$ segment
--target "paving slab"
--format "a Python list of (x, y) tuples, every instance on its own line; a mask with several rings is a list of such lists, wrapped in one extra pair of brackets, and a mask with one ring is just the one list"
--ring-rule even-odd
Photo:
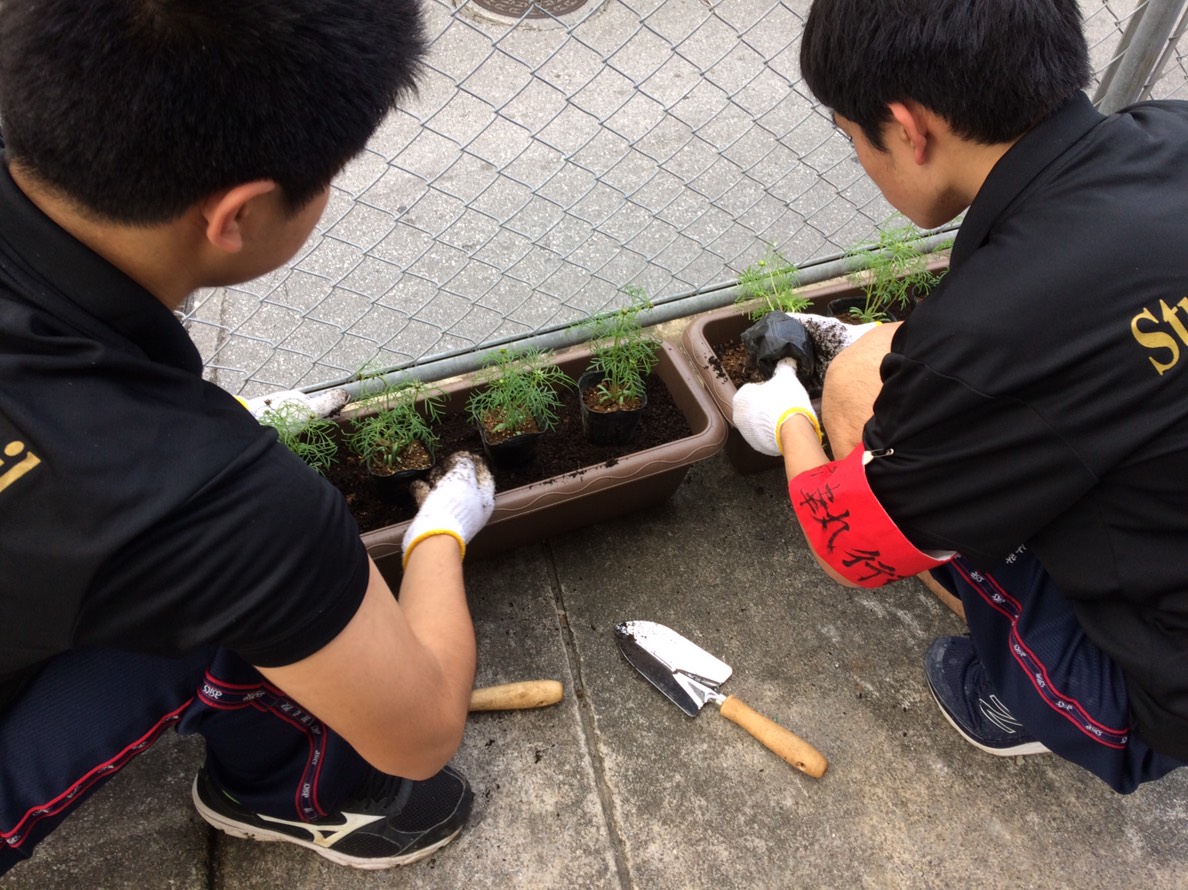
[[(935, 635), (961, 633), (961, 623), (914, 580), (873, 592), (844, 589), (823, 578), (792, 521), (779, 471), (742, 477), (721, 456), (694, 466), (674, 496), (663, 505), (468, 565), (468, 586), (478, 633), (480, 685), (553, 677), (566, 686), (562, 703), (542, 710), (473, 715), (456, 763), (472, 779), (477, 795), (474, 821), (457, 841), (423, 863), (382, 873), (338, 868), (299, 848), (237, 840), (207, 830), (189, 806), (188, 785), (202, 755), (197, 740), (167, 737), (89, 802), (27, 862), (0, 880), (0, 890), (79, 888), (345, 888), (466, 887), (663, 890), (682, 888), (925, 888), (958, 887), (1182, 890), (1188, 870), (1188, 769), (1122, 797), (1080, 769), (1055, 757), (995, 758), (969, 747), (944, 721), (926, 692), (922, 654)], [(734, 674), (724, 688), (801, 735), (830, 758), (829, 771), (818, 781), (795, 771), (709, 707), (689, 719), (642, 679), (617, 652), (612, 627), (625, 618), (666, 622), (733, 665)]]
[(284, 844), (263, 844), (217, 836), (213, 867), (217, 887), (250, 890), (333, 888), (340, 890), (378, 887), (461, 888), (619, 887), (609, 834), (591, 763), (555, 599), (553, 575), (546, 550), (530, 546), (498, 559), (470, 563), (467, 582), (477, 631), (479, 655), (478, 686), (532, 678), (560, 679), (566, 691), (562, 703), (545, 709), (472, 715), (455, 765), (469, 777), (477, 796), (471, 824), (456, 841), (425, 862), (385, 872), (370, 872), (338, 867), (307, 851)]
[[(1126, 797), (1055, 756), (1000, 759), (975, 750), (953, 732), (932, 702), (922, 673), (922, 654), (935, 635), (960, 633), (963, 625), (914, 579), (873, 592), (844, 589), (824, 579), (791, 519), (780, 471), (739, 478), (722, 459), (697, 466), (667, 505), (599, 528), (596, 535), (558, 539), (552, 546), (599, 747), (627, 865), (627, 886), (640, 888), (805, 887), (1184, 887), (1188, 853), (1184, 830), (1188, 799), (1188, 769)], [(625, 618), (648, 618), (670, 625), (731, 664), (735, 673), (724, 687), (816, 745), (832, 762), (824, 778), (815, 781), (791, 769), (710, 707), (689, 719), (641, 679), (614, 650), (612, 625)]]

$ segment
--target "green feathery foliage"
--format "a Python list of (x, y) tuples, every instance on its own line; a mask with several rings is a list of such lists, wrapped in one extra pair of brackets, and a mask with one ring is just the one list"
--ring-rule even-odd
[(856, 319), (865, 322), (890, 319), (892, 309), (906, 309), (910, 303), (912, 296), (923, 297), (939, 282), (940, 276), (928, 270), (928, 254), (920, 250), (924, 233), (908, 220), (898, 225), (886, 225), (880, 229), (878, 243), (871, 248), (854, 248), (846, 253), (852, 261), (851, 280), (862, 288), (864, 296), (864, 307), (850, 311)]
[(336, 438), (337, 424), (332, 420), (320, 416), (298, 402), (290, 401), (267, 407), (258, 418), (260, 423), (275, 430), (281, 443), (317, 472), (324, 475), (336, 459), (338, 447)]
[(561, 406), (560, 389), (573, 385), (571, 379), (558, 367), (550, 362), (543, 351), (536, 349), (500, 349), (489, 356), (476, 376), (477, 386), (467, 403), (468, 413), (477, 424), (487, 424), (490, 432), (509, 437), (534, 430), (545, 431), (556, 425), (558, 410)]
[(734, 304), (742, 309), (757, 301), (758, 305), (746, 310), (750, 319), (755, 322), (772, 311), (803, 312), (811, 305), (808, 299), (799, 295), (796, 290), (799, 283), (799, 272), (796, 266), (790, 263), (771, 245), (764, 257), (745, 269), (739, 279), (739, 294)]
[(629, 298), (628, 306), (596, 315), (577, 325), (591, 332), (591, 370), (601, 371), (604, 376), (597, 389), (603, 404), (621, 406), (643, 398), (646, 391), (646, 380), (658, 361), (659, 339), (645, 333), (639, 320), (639, 314), (654, 307), (643, 288), (636, 286), (628, 286), (624, 289)]
[(417, 441), (431, 451), (439, 440), (431, 426), (441, 419), (444, 400), (444, 393), (417, 380), (409, 380), (402, 383), (387, 385), (377, 394), (368, 399), (374, 412), (355, 421), (354, 427), (347, 437), (347, 445), (371, 466), (396, 467), (407, 448)]

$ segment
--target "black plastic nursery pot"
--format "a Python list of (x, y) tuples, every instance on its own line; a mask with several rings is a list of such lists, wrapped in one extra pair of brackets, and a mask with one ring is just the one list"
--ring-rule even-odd
[(863, 312), (867, 301), (864, 296), (860, 294), (853, 296), (840, 297), (829, 301), (827, 305), (827, 315), (844, 320), (855, 317), (855, 312)]
[[(711, 457), (724, 447), (728, 426), (689, 361), (674, 344), (662, 342), (654, 372), (689, 425), (689, 436), (639, 451), (628, 451), (615, 459), (522, 486), (496, 492), (493, 516), (468, 547), (467, 560), (503, 552), (665, 502), (676, 492), (692, 464)], [(406, 521), (363, 533), (361, 537), (369, 552), (389, 581), (395, 583), (400, 573), (402, 537), (410, 522)], [(580, 377), (589, 364), (589, 350), (583, 346), (556, 353), (554, 361), (572, 380)], [(444, 384), (446, 412), (462, 412), (476, 384), (468, 377)]]
[(536, 456), (543, 432), (535, 431), (512, 436), (497, 442), (491, 442), (485, 428), (479, 423), (479, 430), (486, 458), (494, 465), (505, 467), (517, 467), (530, 463)]
[[(743, 331), (754, 323), (735, 306), (728, 306), (696, 316), (686, 328), (682, 336), (682, 343), (713, 401), (728, 423), (728, 433), (724, 450), (731, 464), (741, 474), (747, 475), (782, 467), (782, 458), (765, 455), (753, 450), (733, 424), (732, 402), (737, 387), (722, 369), (716, 354), (722, 345), (738, 341)], [(864, 305), (863, 291), (846, 277), (828, 282), (816, 288), (806, 288), (802, 294), (812, 302), (808, 311), (820, 314), (830, 314), (829, 305), (834, 300), (856, 298)], [(931, 261), (927, 267), (935, 273), (948, 268), (948, 257)]]
[(602, 411), (591, 408), (587, 400), (587, 393), (599, 385), (604, 378), (603, 372), (591, 370), (584, 373), (578, 380), (577, 386), (580, 400), (583, 432), (589, 441), (603, 445), (625, 445), (630, 443), (634, 437), (647, 406), (646, 393), (639, 407), (630, 409), (620, 408)]
[(753, 450), (734, 425), (732, 403), (737, 387), (722, 369), (717, 358), (717, 347), (721, 344), (737, 340), (753, 322), (734, 307), (727, 307), (698, 315), (684, 331), (683, 340), (685, 348), (695, 365), (716, 407), (729, 424), (728, 433), (724, 448), (729, 461), (739, 473), (746, 475), (782, 467), (782, 458), (769, 456)]
[(427, 478), (435, 462), (434, 455), (430, 452), (430, 458), (433, 462), (428, 467), (385, 472), (379, 471), (372, 463), (367, 466), (368, 476), (380, 499), (388, 503), (405, 506), (412, 506), (414, 499), (410, 486), (414, 480)]

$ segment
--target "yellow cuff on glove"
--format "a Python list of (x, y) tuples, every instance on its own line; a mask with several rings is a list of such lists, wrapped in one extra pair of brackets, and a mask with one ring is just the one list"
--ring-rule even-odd
[(809, 419), (817, 435), (819, 441), (823, 446), (824, 438), (817, 418), (813, 412), (802, 407), (797, 406), (788, 409), (779, 418), (775, 426), (775, 432), (776, 444), (780, 454), (783, 455), (782, 443), (780, 439), (780, 431), (785, 421), (791, 417), (798, 414), (802, 415)]
[(460, 559), (464, 559), (466, 551), (466, 542), (459, 532), (449, 529), (431, 529), (420, 533), (405, 544), (402, 562), (402, 568), (406, 568), (410, 557), (416, 546), (427, 538), (438, 535), (448, 535), (456, 540), (460, 549)]

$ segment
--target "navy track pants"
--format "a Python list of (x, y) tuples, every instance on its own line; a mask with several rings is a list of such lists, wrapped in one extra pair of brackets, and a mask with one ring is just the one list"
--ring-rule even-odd
[(0, 875), (31, 854), (36, 844), (54, 830), (74, 809), (166, 731), (203, 735), (206, 743), (206, 767), (216, 782), (249, 808), (279, 818), (308, 820), (334, 811), (371, 769), (343, 740), (302, 709), (231, 652), (213, 648), (185, 658), (173, 659), (106, 650), (83, 650), (56, 657), (0, 715)]
[(931, 573), (936, 580), (961, 599), (974, 646), (992, 688), (1027, 730), (1053, 752), (1085, 768), (1119, 792), (1128, 793), (1184, 764), (1149, 747), (1132, 729), (1126, 680), (1121, 669), (1085, 635), (1069, 602), (1031, 552), (1021, 547), (991, 573), (978, 573), (959, 556)]

